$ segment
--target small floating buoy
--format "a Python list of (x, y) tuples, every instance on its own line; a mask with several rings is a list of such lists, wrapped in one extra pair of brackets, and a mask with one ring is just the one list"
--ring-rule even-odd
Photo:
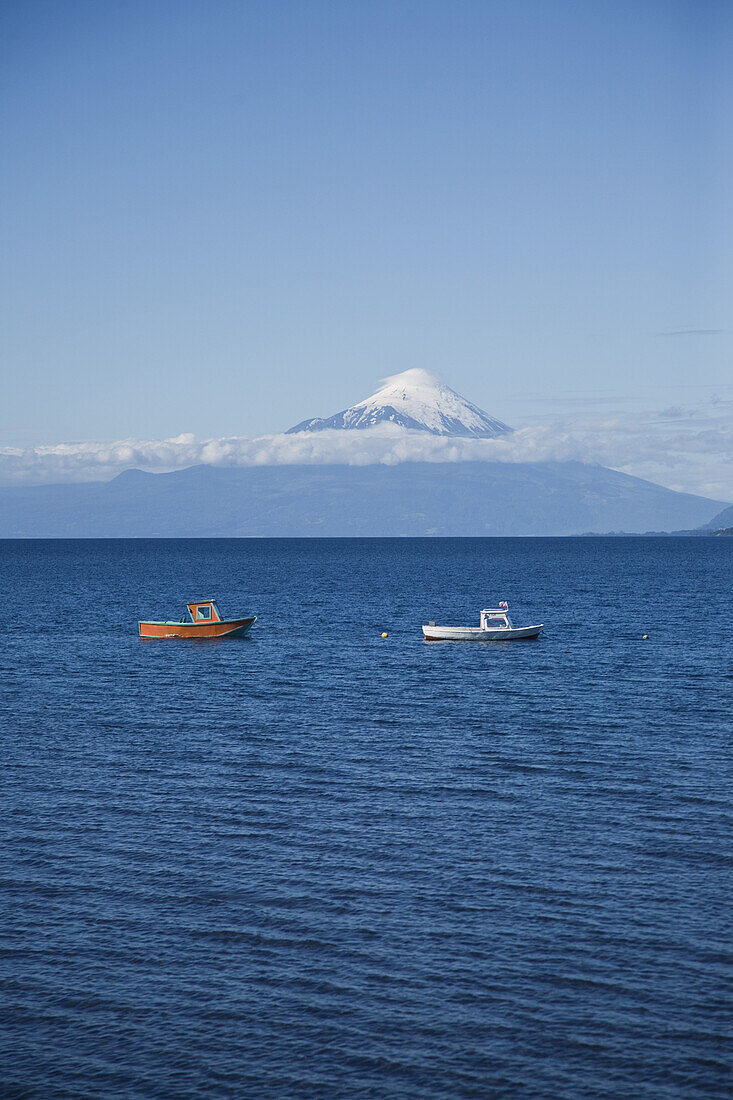
[(649, 635), (645, 634), (642, 636), (642, 640), (648, 640), (648, 636)]
[(381, 635), (382, 638), (387, 638), (388, 636), (389, 635), (385, 632), (384, 631)]

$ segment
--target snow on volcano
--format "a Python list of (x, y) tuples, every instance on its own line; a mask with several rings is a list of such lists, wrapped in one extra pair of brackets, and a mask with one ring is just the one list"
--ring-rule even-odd
[(328, 418), (316, 418), (303, 421), (288, 430), (286, 434), (319, 431), (327, 429), (363, 429), (386, 423), (443, 436), (495, 437), (513, 431), (510, 427), (490, 416), (468, 401), (426, 370), (415, 368), (384, 379), (382, 387), (373, 395), (349, 408)]

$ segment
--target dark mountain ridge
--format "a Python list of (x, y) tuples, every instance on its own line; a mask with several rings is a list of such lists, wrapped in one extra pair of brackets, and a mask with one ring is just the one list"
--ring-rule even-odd
[(419, 536), (570, 535), (584, 533), (670, 531), (700, 527), (719, 511), (722, 503), (671, 490), (597, 465), (576, 463), (405, 462), (397, 465), (325, 465), (222, 467), (198, 466), (167, 474), (152, 474), (130, 469), (109, 482), (0, 489), (0, 537), (78, 537)]

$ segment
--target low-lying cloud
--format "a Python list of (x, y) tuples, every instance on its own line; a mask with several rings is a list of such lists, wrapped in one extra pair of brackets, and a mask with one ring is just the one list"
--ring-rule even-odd
[(448, 438), (386, 425), (358, 431), (329, 430), (316, 433), (284, 434), (199, 440), (187, 433), (170, 439), (145, 441), (130, 439), (107, 443), (65, 443), (27, 448), (0, 447), (0, 485), (27, 485), (57, 482), (108, 480), (130, 467), (160, 473), (196, 465), (236, 466), (335, 464), (353, 465), (472, 461), (517, 462), (576, 461), (598, 463), (679, 489), (725, 500), (733, 499), (733, 426), (723, 418), (694, 421), (694, 427), (661, 421), (678, 419), (682, 410), (664, 410), (665, 417), (614, 417), (568, 421), (557, 420), (525, 428), (495, 439)]

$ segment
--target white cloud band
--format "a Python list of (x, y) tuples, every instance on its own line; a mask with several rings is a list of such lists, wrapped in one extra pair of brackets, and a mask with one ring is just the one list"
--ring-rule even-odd
[(679, 489), (725, 500), (733, 498), (733, 426), (721, 420), (711, 420), (684, 430), (676, 424), (652, 425), (648, 418), (613, 417), (601, 420), (554, 422), (522, 429), (495, 439), (447, 438), (385, 425), (371, 429), (197, 440), (187, 433), (167, 440), (123, 440), (110, 443), (66, 443), (28, 448), (0, 447), (0, 484), (15, 485), (110, 479), (128, 467), (163, 472), (195, 465), (236, 466), (326, 464), (366, 465), (378, 463), (392, 465), (408, 461), (439, 462), (479, 461), (520, 462), (569, 461), (596, 462)]

